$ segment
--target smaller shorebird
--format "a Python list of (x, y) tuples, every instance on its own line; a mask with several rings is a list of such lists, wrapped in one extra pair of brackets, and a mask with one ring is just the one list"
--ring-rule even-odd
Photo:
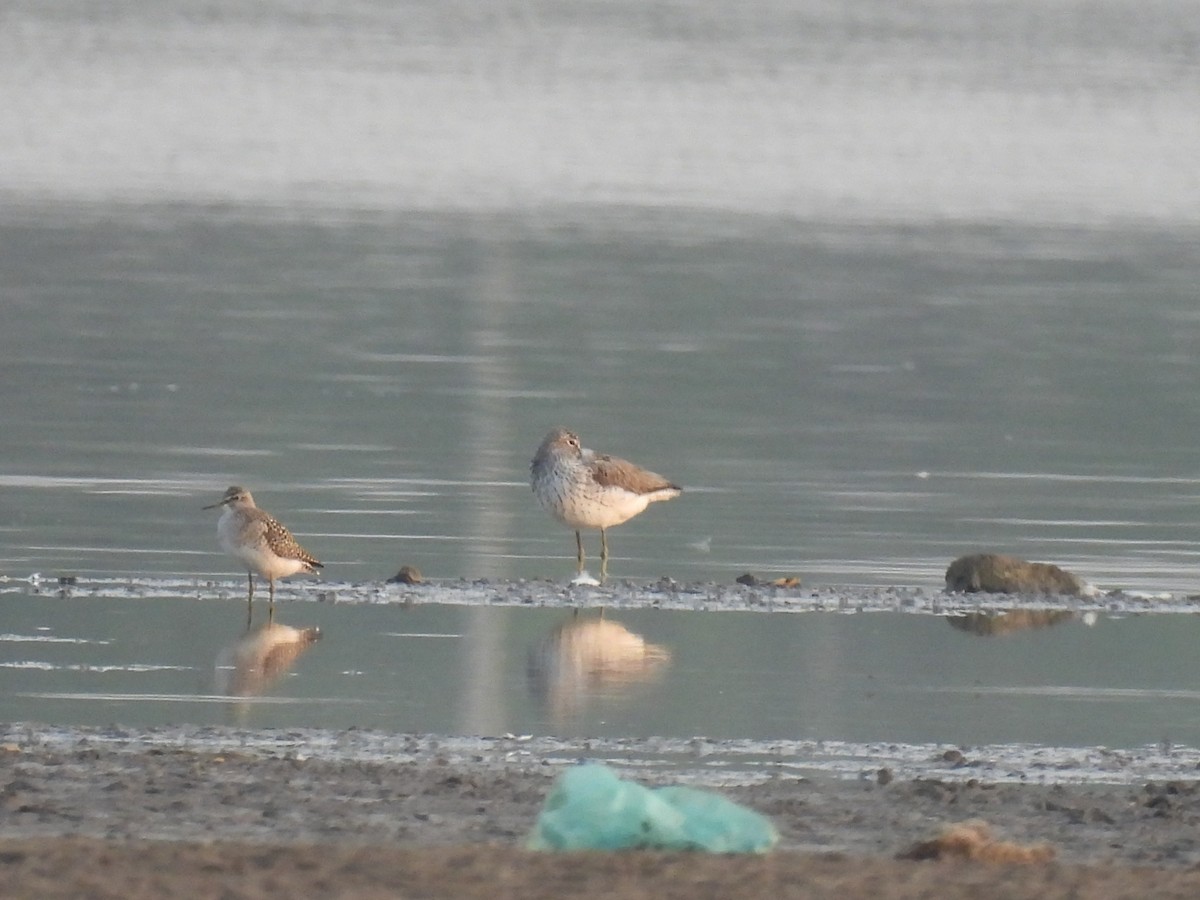
[(225, 507), (217, 526), (218, 541), (223, 550), (241, 562), (248, 570), (248, 627), (252, 619), (252, 607), (255, 572), (269, 580), (269, 622), (273, 621), (275, 579), (302, 572), (311, 573), (324, 566), (319, 561), (298, 544), (286, 527), (273, 517), (257, 507), (250, 492), (241, 486), (230, 486), (220, 502), (204, 507), (208, 509)]
[(669, 500), (681, 495), (682, 489), (659, 475), (618, 457), (597, 453), (582, 447), (579, 437), (561, 426), (549, 432), (540, 445), (531, 463), (531, 487), (540, 505), (558, 521), (576, 532), (578, 573), (583, 574), (585, 557), (581, 529), (599, 529), (601, 534), (601, 581), (607, 577), (608, 548), (606, 529), (623, 523), (640, 513), (652, 502)]

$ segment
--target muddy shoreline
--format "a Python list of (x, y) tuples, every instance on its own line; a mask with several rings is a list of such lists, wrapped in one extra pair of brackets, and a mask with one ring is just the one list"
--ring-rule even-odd
[[(822, 612), (897, 612), (943, 615), (1019, 610), (1066, 611), (1077, 614), (1112, 613), (1120, 615), (1194, 613), (1200, 610), (1200, 594), (1156, 593), (1117, 589), (1086, 596), (1051, 594), (976, 593), (949, 591), (940, 586), (806, 585), (783, 578), (784, 583), (684, 582), (667, 577), (654, 580), (611, 579), (602, 585), (565, 583), (559, 580), (426, 579), (416, 584), (387, 581), (344, 582), (333, 580), (281, 582), (276, 591), (279, 601), (339, 604), (451, 605), (540, 608), (666, 609), (687, 611), (789, 613)], [(85, 579), (72, 576), (17, 578), (0, 575), (0, 595), (11, 592), (67, 598), (236, 598), (245, 596), (245, 581), (233, 578), (98, 577)]]
[[(454, 865), (457, 879), (486, 869), (485, 860), (525, 858), (522, 847), (554, 778), (571, 761), (511, 753), (509, 743), (499, 742), (492, 753), (442, 753), (421, 737), (405, 759), (321, 758), (319, 746), (289, 743), (288, 749), (273, 753), (229, 733), (226, 748), (195, 749), (127, 735), (117, 744), (86, 734), (46, 741), (35, 726), (9, 727), (0, 750), (0, 857), (10, 885), (26, 885), (30, 896), (58, 896), (37, 881), (37, 872), (54, 872), (53, 884), (79, 884), (97, 877), (93, 857), (104, 855), (108, 881), (94, 886), (93, 896), (142, 896), (129, 884), (154, 872), (153, 890), (181, 890), (194, 896), (282, 896), (300, 884), (351, 868), (365, 881), (344, 896), (404, 896), (389, 877), (417, 878), (428, 896), (482, 896), (494, 888), (482, 874), (477, 888), (416, 870)], [(895, 855), (949, 823), (983, 818), (1000, 837), (1020, 843), (1048, 843), (1056, 849), (1055, 878), (1085, 896), (1108, 897), (1125, 878), (1144, 895), (1152, 883), (1160, 897), (1200, 890), (1200, 786), (1192, 769), (1177, 779), (1138, 783), (1030, 784), (993, 782), (965, 773), (960, 778), (904, 778), (884, 770), (871, 780), (773, 774), (754, 782), (723, 785), (722, 793), (771, 817), (783, 837), (779, 850), (765, 860), (737, 862), (763, 881), (762, 893), (788, 896), (783, 871), (792, 868), (837, 886), (874, 870), (890, 887), (879, 896), (912, 896), (933, 869), (960, 872), (942, 885), (954, 897), (954, 885), (989, 883), (985, 870), (1010, 871), (977, 864), (896, 862)], [(613, 886), (611, 879), (636, 864), (614, 858), (579, 889), (617, 896), (650, 896)], [(543, 881), (565, 861), (538, 857), (519, 871), (545, 870)], [(272, 876), (231, 887), (228, 872), (238, 868)], [(638, 773), (649, 784), (686, 778), (686, 770)], [(1041, 876), (1022, 874), (1037, 890), (1004, 896), (1047, 896)], [(554, 896), (538, 893), (514, 874), (513, 896)], [(659, 897), (691, 882), (677, 876), (660, 887)], [(692, 874), (717, 864), (711, 858), (684, 868)], [(390, 857), (394, 868), (374, 869)], [(453, 893), (436, 893), (439, 882)], [(163, 882), (177, 875), (185, 884)]]
[[(347, 757), (328, 759), (296, 749), (270, 754), (233, 740), (221, 751), (162, 745), (139, 750), (134, 739), (114, 748), (86, 736), (51, 749), (37, 740), (3, 742), (0, 764), (4, 816), (0, 836), (7, 838), (73, 835), (105, 839), (228, 840), (280, 843), (339, 841), (431, 845), (497, 841), (516, 846), (522, 844), (556, 775), (573, 761), (512, 754), (503, 741), (490, 752), (472, 756), (435, 750), (399, 761)], [(884, 768), (876, 777), (855, 779), (772, 775), (753, 782), (720, 786), (720, 792), (769, 816), (781, 832), (781, 849), (890, 856), (948, 823), (981, 817), (1013, 841), (1054, 843), (1063, 862), (1200, 866), (1200, 834), (1189, 827), (1200, 821), (1200, 783), (1195, 777), (1137, 783), (1041, 784), (995, 783), (964, 772), (958, 777), (899, 778)], [(649, 784), (713, 782), (686, 769), (650, 772), (632, 767), (625, 774)]]

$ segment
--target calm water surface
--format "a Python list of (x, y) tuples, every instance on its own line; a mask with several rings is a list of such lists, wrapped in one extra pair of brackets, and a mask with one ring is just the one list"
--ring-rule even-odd
[[(237, 4), (126, 3), (14, 5), (0, 37), (0, 181), (0, 575), (233, 579), (237, 570), (217, 552), (210, 504), (233, 482), (247, 485), (343, 581), (380, 581), (408, 563), (435, 577), (568, 577), (574, 540), (536, 508), (526, 483), (529, 456), (550, 426), (571, 425), (591, 447), (627, 456), (685, 485), (685, 496), (612, 531), (613, 575), (727, 581), (744, 572), (801, 576), (806, 584), (938, 586), (947, 562), (965, 551), (996, 550), (1062, 563), (1102, 586), (1184, 594), (1198, 590), (1200, 307), (1197, 24), (1189, 3), (931, 4), (905, 11), (888, 4), (489, 5)], [(670, 667), (608, 717), (614, 730), (746, 733), (953, 733), (929, 718), (889, 719), (868, 688), (935, 636), (940, 646), (999, 647), (930, 621), (788, 619), (801, 653), (767, 656), (731, 638), (699, 651), (666, 615), (634, 629), (673, 649)], [(252, 706), (264, 724), (327, 708), (332, 726), (361, 716), (394, 728), (483, 728), (488, 717), (454, 718), (473, 695), (461, 678), (463, 637), (396, 638), (318, 620), (329, 632), (296, 669), (306, 703)], [(112, 691), (192, 697), (237, 615), (208, 625), (205, 603), (146, 603), (78, 619), (72, 606), (5, 596), (9, 632), (108, 641), (122, 619), (206, 638), (195, 648), (152, 643), (117, 659), (169, 668), (112, 674), (71, 667), (0, 670), (7, 697), (104, 693), (103, 680), (133, 679)], [(1166, 620), (1054, 628), (1071, 671), (1038, 683), (1152, 691), (1124, 703), (1110, 739), (1082, 724), (1062, 731), (1012, 728), (1034, 740), (1156, 740), (1191, 727), (1184, 700), (1108, 670), (1150, 656)], [(818, 681), (859, 692), (797, 712), (773, 702), (755, 719), (662, 720), (662, 691), (687, 688), (710, 665), (746, 693)], [(971, 741), (999, 726), (1011, 683), (997, 677), (977, 717), (948, 658), (907, 694), (955, 711)], [(476, 634), (511, 670), (554, 617), (483, 612)], [(24, 644), (10, 659), (104, 666), (113, 644)], [(345, 647), (369, 638), (401, 657), (428, 654), (429, 666), (351, 674)], [(140, 717), (146, 702), (37, 699), (53, 718)], [(547, 722), (522, 680), (495, 714), (496, 727), (533, 729)], [(224, 715), (224, 705), (165, 700), (144, 721)], [(388, 630), (463, 634), (462, 611), (420, 612), (440, 620)], [(1035, 693), (1038, 709), (1094, 710), (1098, 702)], [(879, 666), (845, 676), (850, 644)], [(436, 697), (439, 715), (405, 714)]]
[(559, 228), (522, 218), (417, 215), (347, 223), (264, 221), (191, 211), (112, 211), (80, 221), (58, 214), (0, 223), (5, 305), (3, 487), (7, 524), (0, 536), (0, 563), (8, 574), (218, 574), (236, 571), (215, 549), (215, 513), (200, 510), (232, 483), (245, 484), (325, 562), (330, 578), (385, 579), (405, 562), (438, 577), (569, 575), (574, 540), (535, 506), (527, 482), (529, 458), (544, 432), (559, 422), (575, 428), (589, 446), (631, 457), (685, 485), (686, 494), (613, 531), (614, 575), (728, 580), (745, 571), (800, 575), (809, 583), (938, 583), (947, 563), (960, 553), (988, 548), (1063, 563), (1105, 586), (1187, 592), (1200, 582), (1194, 535), (1200, 417), (1194, 404), (1200, 313), (1193, 296), (1200, 260), (1181, 236), (1014, 228), (837, 228), (692, 216), (622, 216)]
[(265, 648), (260, 632), (244, 633), (244, 603), (209, 599), (62, 600), (5, 595), (7, 633), (0, 635), (0, 671), (5, 683), (0, 720), (31, 720), (57, 725), (235, 724), (244, 727), (366, 728), (395, 733), (689, 738), (697, 734), (719, 739), (1134, 747), (1150, 744), (1200, 745), (1200, 715), (1191, 652), (1200, 636), (1200, 619), (1175, 615), (1081, 618), (1068, 612), (1015, 613), (986, 619), (893, 613), (686, 613), (658, 610), (586, 611), (289, 603), (277, 615), (275, 647), (294, 636), (294, 629), (320, 627), (322, 638), (278, 669), (249, 648)]

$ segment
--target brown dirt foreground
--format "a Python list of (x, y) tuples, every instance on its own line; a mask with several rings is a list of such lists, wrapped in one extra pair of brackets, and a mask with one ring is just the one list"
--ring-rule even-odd
[[(584, 897), (642, 900), (725, 898), (1075, 898), (1200, 898), (1200, 786), (1194, 781), (1131, 785), (1021, 785), (931, 780), (843, 781), (788, 777), (721, 789), (725, 794), (770, 816), (782, 834), (781, 848), (762, 857), (637, 852), (565, 854), (528, 852), (521, 848), (562, 764), (455, 761), (436, 756), (418, 761), (349, 761), (180, 750), (113, 751), (82, 742), (72, 749), (49, 749), (33, 743), (0, 747), (0, 896), (27, 898), (242, 898), (307, 897), (493, 900)], [(898, 860), (895, 856), (952, 824), (985, 819), (998, 840), (1054, 847), (1056, 861), (1022, 865), (975, 862)]]
[(518, 850), (508, 846), (409, 847), (313, 844), (292, 846), (160, 841), (112, 842), (85, 838), (0, 840), (0, 891), (4, 896), (38, 898), (245, 898), (301, 897), (380, 898), (472, 898), (537, 900), (567, 897), (596, 897), (647, 900), (727, 898), (953, 898), (1192, 898), (1200, 895), (1200, 874), (1194, 871), (1058, 865), (1009, 866), (953, 862), (909, 862), (780, 851), (761, 857), (723, 857), (638, 852), (551, 854)]

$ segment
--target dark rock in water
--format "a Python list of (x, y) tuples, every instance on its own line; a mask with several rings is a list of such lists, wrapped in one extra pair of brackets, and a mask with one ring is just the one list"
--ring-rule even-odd
[(1078, 596), (1094, 596), (1096, 589), (1080, 578), (1052, 564), (1031, 562), (1005, 555), (984, 553), (962, 556), (950, 564), (945, 575), (947, 591), (1035, 594), (1060, 594)]
[(388, 583), (397, 583), (413, 585), (422, 583), (423, 579), (421, 574), (416, 567), (406, 565), (401, 567), (397, 574), (388, 580)]

